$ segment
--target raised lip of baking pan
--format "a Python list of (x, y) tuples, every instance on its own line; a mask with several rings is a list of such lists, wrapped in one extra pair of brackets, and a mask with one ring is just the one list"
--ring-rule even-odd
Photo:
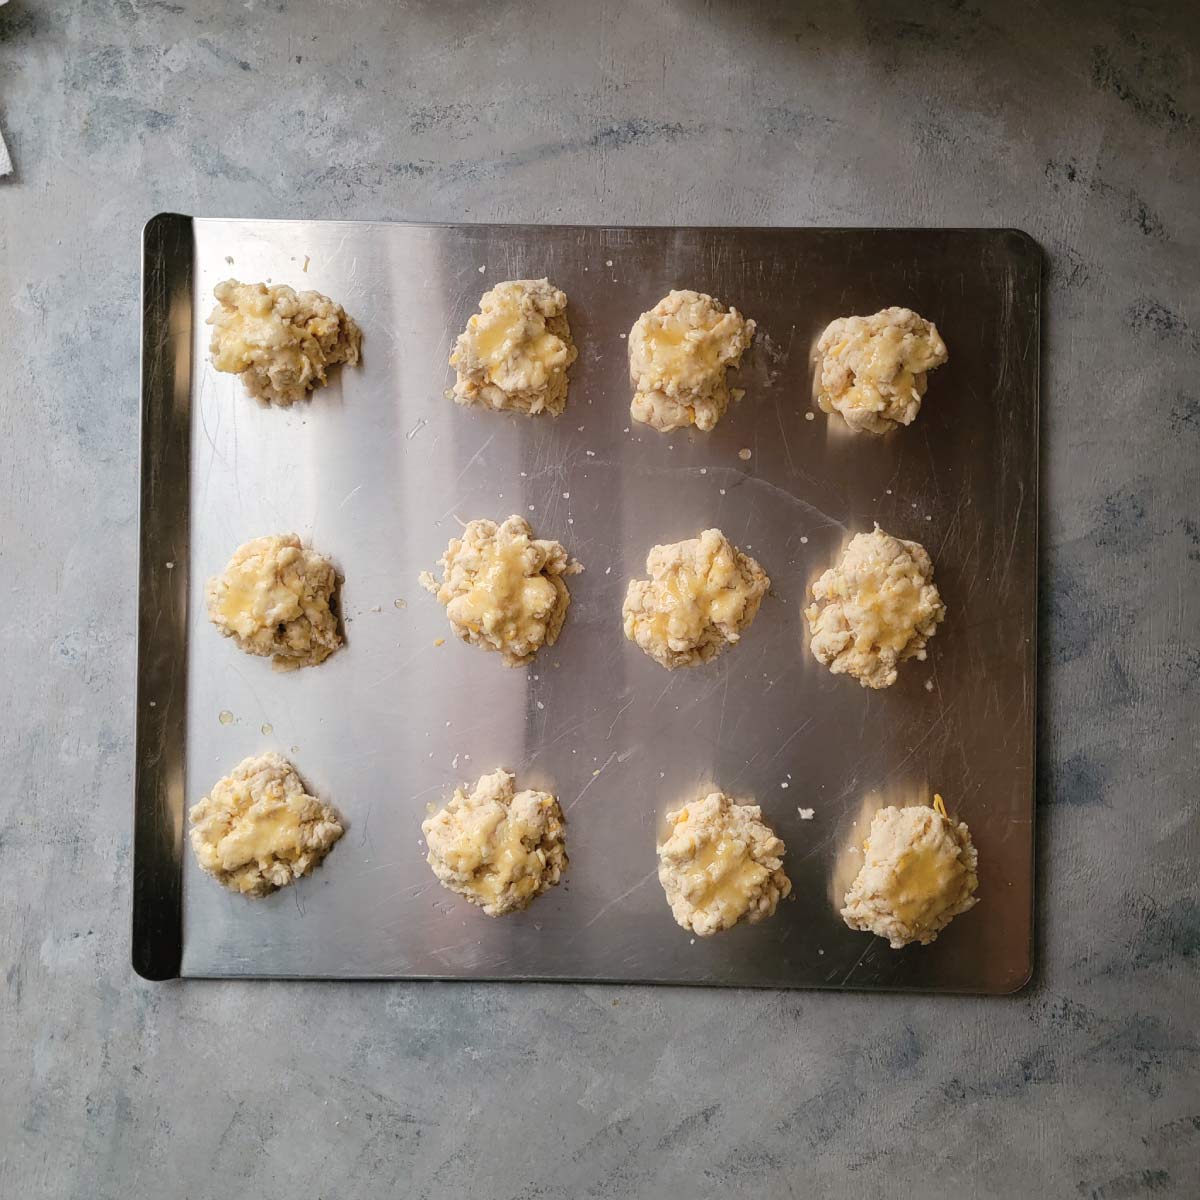
[[(142, 253), (141, 391), (141, 462), (132, 923), (132, 966), (148, 981), (180, 977), (183, 954), (183, 877), (185, 830), (185, 742), (188, 665), (189, 521), (190, 455), (194, 333), (198, 319), (193, 294), (196, 268), (193, 216), (161, 212), (145, 223)], [(1031, 659), (1027, 718), (1031, 748), (1030, 779), (1029, 888), (1036, 887), (1035, 811), (1037, 712), (1037, 602), (1042, 280), (1041, 249), (1029, 235), (1016, 229), (924, 229), (623, 226), (545, 225), (547, 231), (653, 232), (766, 235), (920, 233), (993, 235), (1008, 238), (1013, 254), (1022, 256), (1032, 291), (1031, 355), (1033, 468)], [(905, 984), (735, 981), (658, 978), (641, 976), (484, 972), (469, 974), (366, 972), (349, 975), (311, 973), (189, 972), (187, 978), (498, 981), (632, 983), (684, 986), (782, 987), (1007, 995), (1021, 990), (1034, 975), (1034, 903), (1030, 904), (1026, 969), (1010, 988), (946, 988)], [(237, 221), (238, 226), (335, 225), (361, 228), (384, 224), (416, 229), (529, 230), (526, 224), (439, 222)], [(170, 548), (172, 567), (164, 568), (164, 550)]]

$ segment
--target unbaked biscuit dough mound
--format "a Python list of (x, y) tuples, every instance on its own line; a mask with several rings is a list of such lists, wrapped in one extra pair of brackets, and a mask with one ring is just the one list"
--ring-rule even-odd
[(315, 291), (297, 292), (287, 285), (246, 284), (230, 279), (217, 285), (213, 292), (218, 303), (207, 321), (214, 327), (210, 348), (216, 370), (241, 375), (246, 392), (260, 401), (285, 406), (306, 398), (314, 388), (327, 382), (327, 367), (342, 363), (353, 365), (360, 360), (361, 331), (338, 303)]
[(245, 759), (229, 775), (219, 780), (190, 811), (190, 841), (201, 868), (229, 889), (259, 898), (305, 875), (318, 865), (344, 831), (340, 817), (332, 808), (305, 792), (303, 783), (290, 763), (275, 752)]
[(514, 775), (502, 769), (481, 777), (471, 792), (459, 787), (445, 806), (421, 824), (428, 847), (427, 861), (441, 883), (494, 917), (527, 907), (536, 897), (558, 883), (568, 864), (564, 843), (564, 818), (557, 800), (551, 793), (533, 790), (515, 791)]
[(652, 547), (645, 564), (650, 579), (630, 581), (622, 610), (625, 636), (667, 669), (707, 662), (738, 641), (753, 620), (771, 582), (757, 561), (735, 548), (719, 529), (708, 529), (693, 539)]
[(948, 361), (948, 351), (935, 326), (907, 308), (891, 307), (869, 316), (852, 316), (835, 319), (825, 330), (816, 345), (819, 361), (817, 401), (825, 413), (839, 412), (851, 429), (881, 434), (911, 423), (916, 417), (927, 386), (927, 373)]
[(458, 372), (453, 394), (456, 402), (535, 415), (544, 411), (557, 415), (563, 411), (567, 400), (568, 368), (578, 358), (565, 313), (567, 302), (565, 294), (545, 280), (513, 280), (500, 283), (482, 295), (479, 312), (469, 318), (465, 331), (459, 336), (449, 362)]
[(444, 605), (453, 631), (464, 641), (500, 652), (506, 665), (516, 667), (527, 663), (543, 645), (553, 645), (560, 634), (571, 598), (563, 577), (583, 569), (557, 540), (534, 539), (532, 529), (522, 517), (513, 515), (499, 525), (487, 519), (470, 520), (460, 538), (452, 538), (439, 563), (444, 574), (440, 585), (428, 571), (421, 574), (420, 583)]
[(693, 426), (705, 432), (712, 429), (727, 409), (730, 397), (726, 374), (727, 368), (736, 367), (754, 337), (755, 321), (744, 319), (734, 307), (727, 310), (710, 295), (688, 290), (673, 290), (649, 311), (640, 315), (629, 336), (630, 375), (636, 391), (631, 405), (632, 418), (663, 432)]
[(846, 673), (858, 679), (863, 688), (884, 689), (897, 681), (897, 663), (909, 658), (925, 659), (927, 642), (933, 636), (946, 611), (934, 581), (930, 557), (921, 544), (891, 537), (876, 525), (872, 533), (861, 533), (852, 538), (839, 564), (826, 571), (813, 586), (814, 603), (805, 610), (814, 656), (835, 674)]
[(792, 886), (783, 868), (784, 844), (762, 820), (759, 806), (737, 804), (720, 792), (714, 792), (666, 816), (672, 832), (658, 848), (659, 878), (677, 924), (703, 937), (731, 928), (742, 919), (753, 924), (774, 914), (778, 901), (789, 894)]
[(940, 797), (935, 797), (935, 807), (885, 807), (873, 817), (862, 867), (845, 896), (842, 917), (850, 928), (873, 933), (888, 939), (892, 949), (900, 949), (912, 942), (931, 943), (953, 918), (977, 904), (977, 854), (966, 823), (957, 823), (945, 815)]
[(209, 580), (205, 591), (209, 617), (223, 635), (234, 638), (240, 648), (251, 655), (271, 657), (276, 669), (287, 670), (321, 663), (342, 644), (335, 615), (331, 606), (337, 584), (336, 570), (328, 559), (303, 545), (295, 534), (260, 537), (239, 547), (221, 574)]

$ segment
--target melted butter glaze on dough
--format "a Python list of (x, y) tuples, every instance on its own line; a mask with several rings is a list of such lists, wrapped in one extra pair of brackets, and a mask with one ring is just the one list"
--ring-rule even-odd
[(631, 406), (631, 417), (663, 432), (694, 426), (704, 432), (712, 429), (727, 409), (730, 397), (726, 374), (728, 368), (736, 368), (754, 336), (756, 322), (744, 319), (736, 309), (727, 310), (710, 295), (691, 291), (672, 291), (635, 323), (628, 338), (631, 379), (636, 390)]
[(899, 949), (915, 941), (925, 945), (933, 941), (952, 919), (977, 904), (977, 854), (966, 823), (958, 823), (927, 806), (899, 807), (889, 806), (878, 811), (872, 821), (863, 865), (847, 893), (841, 915), (849, 927), (887, 938), (892, 949)]
[(882, 690), (897, 681), (897, 663), (909, 658), (925, 659), (927, 641), (933, 637), (946, 611), (934, 582), (930, 556), (919, 543), (894, 538), (876, 526), (872, 533), (861, 533), (852, 538), (840, 562), (823, 574), (813, 586), (814, 603), (804, 611), (811, 631), (811, 646), (814, 656), (835, 674), (846, 673), (859, 680), (862, 686)]
[(285, 285), (244, 284), (228, 279), (213, 290), (218, 303), (207, 321), (214, 327), (210, 347), (214, 367), (219, 371), (241, 375), (246, 392), (257, 400), (285, 407), (308, 396), (314, 388), (327, 382), (327, 368), (340, 363), (357, 364), (360, 355), (361, 331), (338, 303), (315, 291), (297, 292)]
[(222, 573), (208, 581), (205, 592), (209, 617), (225, 637), (231, 637), (245, 653), (272, 658), (274, 667), (285, 670), (319, 664), (342, 644), (331, 604), (337, 584), (337, 574), (330, 560), (304, 546), (295, 534), (259, 537), (239, 547)]
[(564, 818), (557, 800), (551, 793), (533, 790), (516, 791), (513, 774), (499, 769), (480, 778), (470, 793), (458, 787), (448, 804), (421, 824), (428, 847), (427, 861), (442, 884), (480, 907), (491, 917), (526, 908), (533, 899), (558, 883), (568, 863), (564, 842)]
[(583, 570), (558, 541), (535, 539), (530, 525), (515, 514), (499, 525), (487, 519), (471, 520), (460, 538), (452, 539), (439, 562), (444, 574), (440, 585), (428, 571), (421, 574), (420, 583), (445, 605), (452, 630), (464, 641), (500, 652), (507, 666), (519, 666), (529, 661), (543, 645), (553, 645), (562, 629), (571, 598), (563, 576)]
[(668, 670), (708, 661), (738, 641), (753, 620), (771, 582), (757, 562), (733, 546), (719, 529), (708, 529), (692, 540), (652, 547), (645, 564), (650, 579), (630, 581), (622, 610), (626, 637)]
[(343, 824), (335, 810), (304, 791), (303, 783), (290, 763), (278, 754), (269, 753), (243, 760), (229, 775), (220, 779), (190, 811), (190, 841), (200, 866), (226, 887), (249, 896), (261, 897), (311, 872), (343, 834)]
[(817, 402), (826, 413), (839, 413), (852, 430), (881, 434), (911, 423), (916, 417), (927, 387), (927, 373), (948, 361), (948, 351), (935, 325), (907, 308), (891, 307), (871, 315), (837, 318), (826, 328), (818, 342)]
[(658, 848), (659, 878), (677, 924), (703, 937), (731, 928), (743, 919), (753, 924), (773, 914), (780, 899), (788, 895), (792, 886), (783, 868), (784, 844), (762, 820), (759, 806), (737, 804), (721, 792), (713, 792), (679, 810), (666, 814), (671, 833)]
[(566, 316), (567, 297), (545, 278), (538, 280), (516, 280), (501, 282), (482, 296), (479, 312), (469, 318), (466, 329), (460, 334), (449, 360), (457, 374), (453, 395), (458, 403), (536, 415), (544, 411), (558, 416), (566, 405), (568, 385), (567, 370), (577, 357)]

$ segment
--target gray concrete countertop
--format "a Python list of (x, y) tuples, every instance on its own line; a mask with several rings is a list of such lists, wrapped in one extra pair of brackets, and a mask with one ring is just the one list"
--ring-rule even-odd
[[(0, 419), (0, 557), (9, 602), (0, 637), (0, 754), (9, 782), (0, 792), (0, 963), (6, 972), (0, 1040), (0, 1195), (96, 1198), (272, 1196), (357, 1197), (1192, 1197), (1200, 1193), (1200, 931), (1196, 705), (1200, 646), (1200, 307), (1200, 9), (1185, 3), (764, 3), (685, 0), (524, 3), (219, 0), (13, 0), (0, 10), (0, 116), (17, 172), (0, 183), (0, 287), (5, 301)], [(248, 216), (710, 224), (1010, 225), (1028, 230), (1046, 249), (1039, 966), (1033, 985), (1009, 1000), (560, 986), (143, 984), (128, 967), (138, 420), (139, 229), (157, 210)]]

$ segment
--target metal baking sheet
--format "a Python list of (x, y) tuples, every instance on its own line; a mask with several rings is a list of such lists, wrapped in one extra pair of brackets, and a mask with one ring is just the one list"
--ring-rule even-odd
[[(147, 225), (144, 249), (143, 465), (133, 957), (142, 975), (603, 980), (687, 984), (1010, 992), (1030, 976), (1032, 947), (1040, 251), (1024, 234), (1007, 230), (681, 229), (260, 222), (161, 215)], [(874, 694), (812, 660), (801, 615), (806, 588), (854, 533), (875, 523), (929, 547), (949, 613), (925, 663), (908, 662), (894, 688)], [(517, 513), (584, 563), (562, 639), (523, 671), (450, 637), (443, 609), (416, 585), (464, 520)], [(438, 886), (425, 862), (419, 823), (456, 785), (502, 765), (559, 796), (567, 816), (570, 866), (563, 883), (521, 914), (493, 920)], [(259, 902), (230, 894), (200, 872), (185, 844), (185, 810), (244, 755), (279, 750), (347, 818), (348, 832), (314, 875)], [(969, 822), (980, 854), (980, 904), (931, 945), (893, 953), (883, 940), (846, 929), (836, 911), (874, 806), (926, 798), (935, 789)], [(697, 940), (674, 924), (656, 877), (655, 845), (664, 812), (712, 785), (757, 803), (785, 841), (793, 894), (768, 922)], [(692, 536), (715, 525), (762, 562), (774, 586), (743, 643), (711, 664), (668, 674), (621, 636), (620, 600), (651, 545)], [(206, 357), (213, 284), (228, 276), (315, 288), (341, 301), (364, 329), (363, 362), (291, 410), (261, 408)], [(319, 668), (281, 675), (218, 636), (205, 619), (202, 585), (247, 538), (294, 530), (338, 563), (347, 646)], [(746, 394), (711, 434), (661, 434), (630, 422), (625, 334), (641, 312), (676, 286), (708, 291), (757, 320), (759, 333), (734, 381)], [(578, 356), (565, 416), (535, 419), (461, 409), (445, 398), (450, 347), (485, 288), (503, 279), (546, 275), (566, 291)], [(936, 320), (951, 350), (913, 427), (882, 438), (850, 435), (812, 407), (810, 346), (831, 317), (905, 304)]]

